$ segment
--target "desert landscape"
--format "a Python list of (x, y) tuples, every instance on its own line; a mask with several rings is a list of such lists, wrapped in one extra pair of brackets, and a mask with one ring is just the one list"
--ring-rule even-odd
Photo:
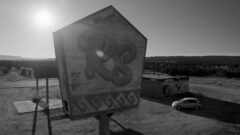
[[(155, 135), (159, 134), (172, 135), (223, 135), (228, 134), (235, 135), (240, 134), (240, 101), (239, 80), (235, 79), (212, 78), (196, 77), (191, 77), (189, 87), (190, 92), (189, 95), (198, 97), (204, 106), (202, 110), (186, 110), (178, 111), (171, 108), (171, 102), (182, 97), (151, 98), (147, 97), (141, 98), (140, 105), (135, 109), (114, 114), (113, 118), (127, 128), (130, 128), (146, 135)], [(0, 84), (0, 105), (1, 109), (0, 110), (2, 115), (0, 119), (0, 134), (5, 135), (30, 134), (31, 132), (33, 120), (33, 113), (28, 113), (18, 114), (13, 102), (18, 101), (30, 100), (34, 97), (36, 88), (35, 87), (35, 79), (25, 79), (17, 81), (9, 81), (5, 79), (1, 79)], [(54, 121), (52, 122), (53, 134), (60, 135), (70, 134), (73, 135), (77, 134), (92, 135), (98, 134), (98, 121), (94, 118), (87, 118), (73, 121), (66, 119)], [(38, 113), (36, 134), (47, 134), (48, 132), (46, 115), (42, 112)], [(61, 97), (57, 79), (50, 79), (50, 98), (62, 99)], [(45, 80), (40, 80), (39, 87), (40, 97), (45, 98)], [(121, 131), (122, 129), (112, 122), (111, 123), (111, 130), (115, 132)], [(52, 112), (51, 115), (53, 115), (57, 112)]]
[(5, 0), (1, 0), (0, 9), (0, 113), (0, 135), (120, 135), (240, 135), (240, 7), (240, 0), (120, 0)]

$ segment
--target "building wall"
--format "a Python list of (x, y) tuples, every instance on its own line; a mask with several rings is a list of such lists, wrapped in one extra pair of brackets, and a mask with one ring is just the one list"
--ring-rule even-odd
[(175, 94), (185, 93), (189, 91), (189, 78), (187, 77), (181, 77), (175, 78), (175, 77), (173, 78), (163, 79), (159, 79), (143, 78), (142, 88), (141, 93), (142, 96), (149, 97), (166, 97), (171, 96)]
[(143, 79), (141, 93), (142, 96), (147, 97), (161, 97), (162, 93), (162, 85), (163, 83), (159, 81), (157, 82), (158, 81), (148, 80)]
[(21, 67), (19, 71), (19, 74), (22, 75), (23, 75), (29, 78), (35, 78), (34, 74), (34, 70), (31, 68), (25, 67)]
[(175, 94), (185, 93), (188, 92), (189, 88), (189, 84), (188, 86), (189, 82), (188, 79), (183, 79), (179, 78), (181, 79), (172, 79), (164, 80), (163, 84), (162, 85), (162, 94), (165, 96), (171, 96)]

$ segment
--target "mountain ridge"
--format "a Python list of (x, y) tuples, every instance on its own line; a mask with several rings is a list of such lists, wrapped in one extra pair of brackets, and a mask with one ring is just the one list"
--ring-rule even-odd
[(19, 60), (24, 58), (19, 56), (5, 55), (0, 55), (0, 60)]
[(7, 55), (0, 55), (0, 61), (4, 60), (8, 60), (12, 61), (16, 60), (18, 61), (21, 60), (19, 61), (24, 60), (22, 61), (27, 60), (55, 60), (55, 58), (27, 58), (19, 56)]

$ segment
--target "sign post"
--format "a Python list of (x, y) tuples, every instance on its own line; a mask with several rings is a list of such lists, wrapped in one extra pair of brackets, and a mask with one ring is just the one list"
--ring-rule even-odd
[(100, 135), (109, 135), (109, 114), (133, 108), (138, 106), (140, 99), (140, 94), (142, 78), (143, 66), (146, 48), (147, 39), (126, 19), (112, 6), (109, 6), (69, 25), (53, 33), (56, 58), (60, 81), (60, 85), (64, 109), (65, 112), (71, 120), (87, 117), (100, 116), (99, 121)]
[(99, 135), (110, 135), (110, 116), (106, 115), (103, 115), (95, 117), (98, 119), (99, 123)]

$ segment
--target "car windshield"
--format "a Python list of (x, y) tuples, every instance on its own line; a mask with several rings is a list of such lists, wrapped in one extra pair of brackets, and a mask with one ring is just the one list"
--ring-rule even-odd
[(197, 101), (197, 99), (184, 99), (184, 98), (177, 101), (182, 102), (187, 102), (196, 103)]
[(184, 99), (181, 99), (177, 101), (182, 102), (186, 100)]
[(187, 102), (192, 103), (197, 103), (197, 100), (190, 100)]

